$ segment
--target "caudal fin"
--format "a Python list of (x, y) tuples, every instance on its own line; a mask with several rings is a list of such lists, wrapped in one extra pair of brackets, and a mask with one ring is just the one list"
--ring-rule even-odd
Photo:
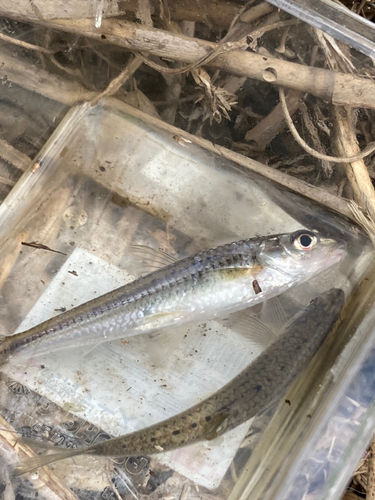
[(19, 465), (14, 468), (13, 473), (14, 476), (19, 476), (26, 473), (31, 472), (39, 468), (54, 462), (75, 456), (80, 455), (84, 453), (84, 449), (68, 449), (64, 450), (60, 450), (59, 452), (48, 455), (44, 455), (38, 456), (21, 461)]

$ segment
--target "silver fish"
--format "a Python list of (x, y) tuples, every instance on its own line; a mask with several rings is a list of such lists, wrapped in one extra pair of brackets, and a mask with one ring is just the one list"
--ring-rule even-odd
[(143, 333), (150, 333), (170, 326), (202, 321), (243, 309), (275, 296), (295, 285), (303, 282), (338, 262), (345, 256), (345, 246), (343, 242), (327, 238), (308, 230), (301, 230), (296, 232), (244, 240), (217, 247), (183, 259), (44, 322), (26, 331), (4, 338), (0, 343), (0, 365), (10, 360), (15, 362), (68, 347), (75, 347), (122, 338)]
[(152, 426), (80, 449), (59, 449), (55, 454), (39, 456), (25, 461), (15, 468), (14, 475), (20, 475), (52, 462), (79, 455), (124, 456), (150, 455), (174, 449), (204, 440), (210, 440), (241, 424), (265, 409), (272, 403), (281, 398), (290, 384), (306, 365), (319, 348), (336, 323), (344, 303), (344, 292), (340, 289), (331, 289), (315, 299), (287, 325), (281, 335), (255, 359), (252, 363), (221, 389), (211, 396), (187, 410)]

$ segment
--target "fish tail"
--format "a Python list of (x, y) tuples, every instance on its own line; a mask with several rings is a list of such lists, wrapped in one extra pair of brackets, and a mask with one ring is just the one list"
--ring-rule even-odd
[(31, 472), (39, 468), (54, 462), (62, 460), (68, 458), (80, 455), (85, 453), (84, 448), (80, 449), (68, 449), (60, 450), (59, 452), (48, 455), (43, 455), (30, 458), (20, 462), (13, 470), (13, 476), (19, 476), (29, 472)]

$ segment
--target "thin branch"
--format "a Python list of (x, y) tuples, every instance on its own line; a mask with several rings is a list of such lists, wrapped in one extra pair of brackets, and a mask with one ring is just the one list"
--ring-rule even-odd
[(284, 27), (288, 27), (299, 24), (299, 20), (295, 19), (292, 19), (284, 21), (277, 21), (271, 24), (257, 28), (257, 29), (249, 33), (246, 38), (250, 37), (250, 38), (254, 39), (249, 43), (249, 47), (255, 50), (257, 46), (259, 38), (260, 38), (266, 33), (270, 31)]
[[(57, 19), (74, 19), (81, 18), (94, 19), (97, 13), (96, 2), (89, 0), (79, 0), (79, 2), (63, 1), (55, 1), (52, 8), (49, 0), (39, 0), (35, 2), (28, 0), (3, 0), (0, 5), (0, 13), (5, 16), (20, 19), (27, 19), (32, 22), (40, 20)], [(231, 21), (241, 8), (237, 3), (225, 0), (204, 0), (203, 5), (204, 13), (198, 6), (196, 1), (173, 0), (170, 7), (173, 19), (200, 22), (205, 22), (205, 19), (217, 28), (222, 29), (228, 29)], [(124, 15), (128, 11), (136, 14), (139, 9), (138, 0), (108, 1), (104, 3), (104, 8), (102, 12), (102, 19)], [(263, 2), (255, 10), (253, 15), (256, 19), (275, 8)], [(157, 13), (159, 9), (159, 0), (150, 0), (151, 12)]]
[(15, 167), (24, 172), (31, 162), (31, 159), (26, 155), (22, 153), (18, 150), (9, 144), (7, 141), (0, 139), (0, 158), (11, 164)]
[[(258, 80), (271, 82), (277, 85), (309, 93), (332, 103), (349, 105), (353, 107), (366, 107), (375, 109), (375, 86), (371, 80), (361, 77), (302, 65), (237, 49), (220, 54), (207, 64), (223, 71)], [(100, 30), (95, 29), (90, 19), (70, 20), (60, 19), (47, 22), (36, 21), (38, 24), (98, 40), (104, 43), (108, 43), (120, 46), (130, 50), (190, 64), (196, 64), (204, 58), (208, 57), (216, 48), (217, 44), (210, 42), (132, 23), (116, 19), (103, 19)]]
[(2, 33), (0, 33), (0, 40), (2, 40), (8, 43), (14, 44), (24, 48), (27, 49), (44, 53), (48, 54), (52, 54), (55, 52), (51, 50), (43, 47), (42, 47), (31, 44), (6, 35)]
[(105, 90), (100, 94), (91, 100), (91, 105), (94, 106), (101, 98), (110, 96), (117, 92), (121, 87), (137, 70), (142, 64), (142, 59), (139, 55), (135, 55), (133, 59), (117, 77), (113, 79)]
[(284, 90), (280, 87), (279, 92), (280, 100), (284, 114), (285, 119), (295, 140), (306, 152), (319, 159), (336, 163), (345, 163), (354, 162), (362, 159), (369, 155), (375, 151), (375, 143), (373, 142), (366, 146), (363, 151), (357, 154), (352, 156), (342, 157), (336, 157), (323, 154), (315, 150), (308, 145), (301, 137), (295, 127), (287, 107), (285, 97)]
[[(370, 216), (372, 220), (375, 220), (375, 193), (369, 173), (363, 160), (354, 156), (352, 160), (345, 161), (344, 165), (348, 179), (353, 189), (354, 197), (354, 201)], [(353, 114), (351, 109), (346, 107), (336, 106), (333, 109), (334, 132), (335, 144), (339, 154), (344, 154), (351, 155), (359, 150), (353, 119)]]
[[(254, 148), (257, 151), (263, 151), (266, 147), (274, 138), (286, 125), (284, 118), (284, 114), (280, 103), (278, 103), (272, 111), (256, 125), (246, 133), (245, 140), (255, 143)], [(288, 102), (288, 110), (289, 108), (292, 115), (298, 110), (301, 98), (301, 93), (294, 91), (289, 91), (286, 98)]]
[[(373, 219), (365, 215), (359, 205), (353, 201), (349, 201), (349, 207), (353, 214), (355, 218), (357, 223), (365, 230), (375, 247), (375, 223)], [(375, 487), (375, 471), (374, 473), (374, 489)], [(375, 461), (375, 454), (374, 459)]]
[(3, 71), (7, 76), (9, 81), (31, 91), (49, 98), (58, 102), (72, 106), (78, 101), (89, 100), (97, 96), (97, 92), (88, 91), (82, 87), (79, 83), (67, 80), (60, 76), (54, 75), (30, 63), (19, 58), (14, 58), (7, 54), (3, 49), (0, 53), (0, 65)]
[(16, 181), (12, 179), (9, 179), (1, 175), (0, 176), (0, 184), (2, 184), (12, 188), (15, 185)]
[(50, 59), (53, 64), (58, 68), (70, 75), (75, 76), (83, 80), (82, 74), (81, 74), (80, 70), (70, 68), (59, 63), (54, 56), (51, 56)]
[(263, 2), (256, 5), (252, 5), (252, 7), (244, 12), (240, 17), (240, 21), (244, 23), (252, 23), (257, 20), (269, 14), (275, 10), (274, 6), (273, 6), (266, 2)]
[[(237, 41), (226, 41), (231, 35), (230, 29), (227, 34), (217, 45), (212, 51), (195, 62), (180, 68), (170, 68), (158, 65), (152, 61), (144, 54), (142, 54), (143, 60), (145, 64), (162, 73), (173, 74), (182, 74), (204, 65), (208, 65), (212, 61), (220, 55), (239, 49), (247, 48), (248, 46), (253, 47), (257, 44), (257, 40), (267, 32), (282, 27), (297, 24), (298, 21), (294, 20), (290, 20), (286, 21), (279, 21), (270, 25), (259, 28), (247, 34), (247, 36)], [(253, 40), (249, 43), (246, 41), (249, 39)]]
[[(310, 136), (310, 138), (313, 144), (315, 149), (319, 151), (325, 151), (321, 143), (319, 135), (317, 129), (314, 124), (310, 116), (310, 114), (306, 105), (305, 102), (301, 102), (299, 110), (300, 109), (302, 120)], [(333, 170), (330, 162), (321, 159), (320, 164), (323, 172), (326, 178), (329, 178), (332, 174)], [(290, 108), (289, 104), (287, 104), (288, 111)]]
[(368, 478), (367, 483), (366, 500), (374, 500), (375, 496), (375, 437), (373, 437), (371, 444), (370, 451), (370, 455), (368, 461)]

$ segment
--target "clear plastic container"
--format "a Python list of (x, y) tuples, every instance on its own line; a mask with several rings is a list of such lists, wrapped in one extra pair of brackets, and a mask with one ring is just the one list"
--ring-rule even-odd
[[(140, 266), (128, 248), (135, 244), (162, 250), (178, 258), (226, 242), (263, 234), (286, 232), (304, 227), (346, 239), (349, 254), (344, 262), (282, 296), (286, 308), (303, 309), (311, 299), (332, 286), (343, 288), (348, 296), (356, 287), (374, 256), (368, 239), (348, 221), (209, 151), (175, 137), (170, 131), (144, 121), (128, 106), (108, 98), (93, 107), (86, 103), (74, 106), (0, 207), (1, 281), (0, 312), (2, 333), (17, 332), (134, 279)], [(372, 312), (361, 313), (361, 303), (355, 313), (366, 321), (357, 331), (344, 325), (299, 380), (288, 397), (293, 404), (253, 419), (218, 439), (155, 456), (116, 460), (80, 457), (52, 465), (55, 475), (81, 499), (113, 494), (113, 486), (123, 498), (169, 498), (204, 499), (249, 498), (301, 498), (300, 491), (319, 499), (330, 483), (340, 492), (344, 470), (348, 475), (359, 452), (367, 443), (370, 431), (362, 432), (365, 417), (371, 410), (373, 397), (367, 385), (347, 386), (354, 373), (363, 379), (365, 348), (372, 332)], [(127, 342), (114, 341), (89, 350), (77, 349), (32, 359), (26, 366), (7, 367), (1, 381), (2, 412), (8, 423), (26, 435), (47, 437), (58, 443), (82, 445), (142, 428), (188, 408), (226, 383), (260, 352), (250, 342), (216, 320), (188, 328), (186, 335), (166, 359), (154, 361), (152, 339), (140, 335)], [(356, 407), (363, 406), (354, 423), (342, 418), (341, 400), (356, 390)], [(299, 478), (319, 449), (328, 469), (320, 476)], [(14, 491), (40, 491), (43, 476), (14, 479)], [(338, 435), (337, 419), (341, 422), (340, 435), (348, 435), (348, 441), (334, 448)], [(10, 449), (3, 451), (13, 465), (19, 459)], [(41, 243), (51, 250), (36, 249), (21, 243)], [(322, 431), (328, 433), (327, 442), (315, 444)], [(342, 462), (355, 441), (355, 453)], [(286, 494), (285, 476), (292, 491)], [(260, 490), (257, 480), (268, 490)]]
[[(79, 3), (50, 2), (43, 13), (35, 3), (27, 1), (0, 7), (1, 13), (18, 21), (2, 18), (1, 33), (48, 50), (40, 53), (2, 39), (0, 73), (0, 115), (1, 137), (18, 149), (5, 153), (0, 144), (1, 201), (10, 192), (0, 207), (0, 335), (17, 332), (132, 280), (141, 272), (141, 265), (131, 250), (132, 244), (144, 245), (180, 258), (231, 240), (295, 230), (304, 227), (347, 240), (348, 255), (343, 263), (280, 297), (288, 317), (305, 307), (310, 300), (333, 286), (343, 288), (349, 301), (342, 315), (343, 323), (297, 380), (279, 405), (220, 438), (169, 453), (118, 459), (81, 457), (52, 464), (50, 468), (19, 478), (9, 478), (7, 468), (25, 457), (12, 432), (68, 446), (83, 446), (139, 429), (184, 410), (221, 387), (259, 354), (260, 348), (218, 320), (187, 328), (180, 340), (165, 358), (153, 338), (140, 336), (87, 349), (75, 349), (30, 360), (25, 366), (11, 366), (0, 373), (0, 466), (0, 492), (5, 498), (86, 499), (244, 500), (339, 499), (370, 439), (375, 425), (374, 317), (375, 285), (373, 263), (374, 251), (365, 235), (348, 220), (256, 174), (180, 137), (180, 129), (168, 127), (115, 99), (104, 99), (94, 107), (86, 102), (71, 106), (76, 100), (98, 95), (129, 62), (121, 46), (96, 45), (96, 35), (85, 37), (44, 28), (50, 18), (89, 18), (97, 30), (105, 18), (126, 13), (129, 2), (88, 1)], [(329, 0), (269, 0), (273, 4), (374, 59), (375, 53), (374, 25)], [(255, 30), (255, 37), (244, 49), (256, 50), (265, 60), (269, 57), (326, 70), (325, 55), (305, 25), (273, 12), (269, 22), (277, 27), (259, 36), (258, 25), (238, 25), (238, 39)], [(266, 70), (255, 80), (230, 76), (234, 94), (243, 85), (253, 89), (240, 104), (244, 109), (233, 126), (242, 141), (241, 125), (270, 113), (276, 92), (270, 83), (276, 75)], [(274, 154), (281, 164), (290, 155), (295, 165), (301, 162), (287, 133), (267, 151), (235, 146), (266, 163)], [(310, 95), (309, 116), (316, 119), (322, 146), (331, 145), (330, 116), (324, 102)], [(204, 117), (181, 105), (180, 113), (193, 118), (187, 128), (225, 145), (226, 125), (213, 123), (205, 136), (204, 125), (191, 125)], [(349, 71), (372, 78), (372, 60), (339, 46), (352, 62)], [(207, 40), (213, 40), (208, 13), (201, 31)], [(365, 143), (372, 133), (359, 110)], [(335, 103), (328, 80), (325, 97)], [(236, 14), (242, 5), (225, 2)], [(156, 107), (166, 116), (165, 107), (174, 107), (173, 98), (167, 106)], [(133, 103), (140, 98), (134, 85)], [(27, 169), (12, 190), (13, 182)]]

